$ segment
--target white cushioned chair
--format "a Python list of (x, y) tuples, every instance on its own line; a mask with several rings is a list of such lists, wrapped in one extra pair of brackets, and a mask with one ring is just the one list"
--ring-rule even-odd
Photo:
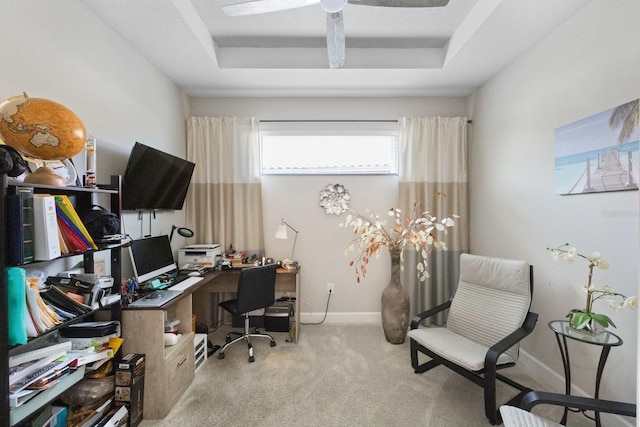
[[(440, 365), (444, 365), (484, 388), (485, 414), (492, 424), (501, 423), (496, 401), (496, 380), (500, 380), (521, 391), (508, 404), (516, 404), (529, 389), (495, 371), (514, 366), (518, 358), (520, 341), (533, 331), (538, 315), (529, 311), (533, 286), (532, 269), (526, 261), (486, 257), (462, 253), (460, 260), (460, 278), (454, 297), (449, 301), (414, 317), (409, 331), (412, 367), (416, 373), (422, 373)], [(446, 326), (421, 326), (422, 321), (449, 308)], [(419, 352), (431, 358), (424, 363), (419, 363)]]
[(558, 427), (562, 425), (534, 414), (530, 412), (535, 405), (542, 404), (561, 406), (581, 410), (590, 410), (600, 412), (622, 415), (632, 417), (636, 417), (636, 405), (634, 404), (584, 397), (545, 392), (532, 391), (523, 396), (520, 404), (521, 408), (510, 406), (501, 406), (500, 410), (505, 427)]

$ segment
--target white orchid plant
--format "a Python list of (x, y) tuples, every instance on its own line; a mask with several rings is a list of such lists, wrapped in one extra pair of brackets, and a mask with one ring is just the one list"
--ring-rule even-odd
[(434, 248), (445, 250), (447, 249), (446, 243), (435, 236), (437, 232), (447, 233), (447, 229), (455, 225), (454, 218), (458, 215), (452, 215), (439, 220), (428, 211), (422, 211), (419, 204), (415, 203), (408, 217), (404, 217), (401, 210), (397, 208), (390, 208), (387, 215), (393, 219), (392, 225), (388, 225), (386, 219), (382, 219), (367, 209), (364, 215), (358, 213), (354, 210), (350, 210), (344, 222), (340, 223), (340, 227), (351, 228), (356, 236), (345, 250), (345, 255), (352, 251), (357, 251), (359, 255), (348, 264), (355, 268), (355, 274), (357, 282), (366, 276), (368, 262), (372, 256), (379, 257), (381, 250), (385, 248), (392, 252), (400, 249), (401, 269), (403, 260), (402, 249), (409, 247), (414, 249), (420, 254), (421, 260), (417, 265), (417, 276), (422, 283), (430, 276), (427, 269), (427, 254)]
[(637, 296), (627, 297), (620, 293), (613, 291), (609, 285), (602, 286), (602, 289), (595, 289), (592, 284), (592, 280), (594, 268), (605, 270), (609, 269), (609, 263), (598, 251), (588, 256), (577, 252), (576, 247), (571, 247), (569, 242), (555, 248), (547, 248), (554, 260), (563, 260), (568, 263), (573, 263), (576, 259), (581, 258), (587, 261), (589, 270), (587, 284), (582, 287), (583, 291), (587, 294), (586, 304), (584, 309), (573, 309), (567, 316), (572, 318), (572, 326), (577, 329), (583, 329), (589, 325), (592, 320), (606, 328), (610, 325), (616, 327), (613, 321), (607, 316), (603, 314), (597, 314), (592, 311), (593, 303), (598, 300), (608, 297), (608, 307), (613, 310), (618, 311), (626, 307), (634, 310), (637, 309)]

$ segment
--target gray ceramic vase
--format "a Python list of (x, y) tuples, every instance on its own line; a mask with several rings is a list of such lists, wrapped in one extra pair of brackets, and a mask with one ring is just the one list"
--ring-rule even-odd
[(388, 286), (383, 290), (381, 298), (381, 309), (383, 330), (387, 341), (393, 344), (403, 344), (408, 330), (409, 322), (409, 312), (410, 308), (409, 295), (407, 291), (401, 283), (400, 276), (400, 260), (401, 250), (390, 251), (391, 261), (391, 276)]

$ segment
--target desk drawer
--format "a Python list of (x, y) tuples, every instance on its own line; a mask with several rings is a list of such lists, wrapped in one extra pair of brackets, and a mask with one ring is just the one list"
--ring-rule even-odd
[(166, 408), (172, 408), (192, 381), (194, 377), (194, 357), (193, 334), (184, 334), (177, 345), (181, 348), (175, 348), (166, 360), (166, 372), (167, 402)]

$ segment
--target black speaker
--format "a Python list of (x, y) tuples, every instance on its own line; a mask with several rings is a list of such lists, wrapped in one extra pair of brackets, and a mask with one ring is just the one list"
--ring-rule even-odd
[(0, 173), (5, 173), (11, 177), (16, 177), (24, 173), (28, 169), (27, 164), (18, 151), (8, 145), (0, 144)]

